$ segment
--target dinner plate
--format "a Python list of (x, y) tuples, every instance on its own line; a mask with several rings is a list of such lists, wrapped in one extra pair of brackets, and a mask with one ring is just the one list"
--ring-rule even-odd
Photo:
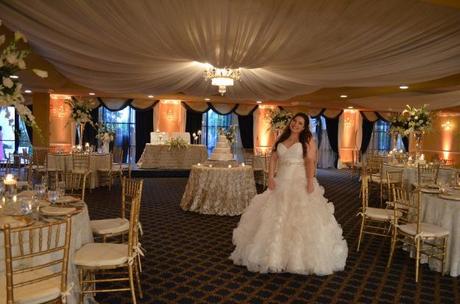
[(67, 204), (76, 202), (80, 201), (80, 199), (76, 197), (70, 196), (64, 196), (62, 197), (57, 199), (56, 202), (58, 204)]
[(60, 207), (48, 206), (40, 209), (40, 211), (43, 215), (58, 216), (66, 215), (74, 213), (77, 211), (77, 208), (71, 207)]
[(439, 197), (442, 198), (450, 200), (460, 201), (460, 195), (455, 195), (443, 194), (439, 194)]
[(435, 194), (440, 193), (440, 190), (439, 189), (431, 188), (421, 188), (420, 191), (424, 193), (428, 193)]
[(23, 227), (30, 225), (34, 223), (34, 219), (24, 216), (0, 216), (0, 228), (7, 224), (10, 225), (10, 228), (14, 228)]

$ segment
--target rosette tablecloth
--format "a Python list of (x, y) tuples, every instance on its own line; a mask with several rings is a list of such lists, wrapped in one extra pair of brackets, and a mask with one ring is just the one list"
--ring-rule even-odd
[(208, 157), (206, 147), (203, 145), (189, 145), (185, 148), (174, 148), (167, 145), (162, 145), (146, 144), (145, 148), (137, 164), (139, 168), (149, 168), (172, 169), (190, 169), (192, 165), (205, 161)]
[(251, 166), (243, 166), (227, 168), (220, 168), (194, 165), (191, 170), (187, 185), (180, 205), (183, 210), (192, 211), (204, 214), (229, 215), (240, 215), (248, 205), (251, 199), (256, 195), (256, 191), (253, 170)]

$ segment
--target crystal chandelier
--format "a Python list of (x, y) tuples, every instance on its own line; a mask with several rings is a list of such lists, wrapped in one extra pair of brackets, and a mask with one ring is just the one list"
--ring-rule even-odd
[(211, 79), (211, 84), (218, 87), (219, 93), (223, 96), (226, 92), (226, 86), (233, 86), (235, 80), (239, 80), (241, 74), (240, 69), (220, 68), (216, 68), (212, 66), (205, 70), (204, 76), (206, 80)]

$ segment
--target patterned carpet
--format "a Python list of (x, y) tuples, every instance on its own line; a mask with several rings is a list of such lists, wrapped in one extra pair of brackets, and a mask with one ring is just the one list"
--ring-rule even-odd
[[(322, 277), (313, 275), (307, 276), (288, 274), (263, 274), (251, 273), (243, 267), (233, 265), (228, 258), (233, 249), (231, 238), (233, 229), (237, 224), (240, 217), (227, 217), (203, 215), (182, 211), (178, 206), (188, 178), (145, 178), (141, 216), (144, 232), (142, 243), (147, 251), (142, 277), (144, 296), (138, 303), (431, 303), (460, 303), (460, 278), (454, 278), (430, 271), (426, 264), (422, 266), (421, 283), (415, 285), (414, 278), (415, 265), (406, 252), (398, 251), (390, 270), (385, 269), (390, 243), (377, 237), (368, 237), (363, 241), (361, 252), (355, 253), (360, 221), (355, 215), (360, 204), (358, 197), (359, 183), (345, 171), (319, 170), (319, 180), (326, 190), (326, 197), (335, 203), (335, 216), (341, 225), (350, 250), (345, 271)], [(91, 218), (95, 219), (118, 216), (118, 207), (120, 190), (115, 186), (110, 194), (106, 188), (94, 190), (87, 197)], [(101, 303), (130, 303), (130, 293), (97, 294), (96, 299)]]

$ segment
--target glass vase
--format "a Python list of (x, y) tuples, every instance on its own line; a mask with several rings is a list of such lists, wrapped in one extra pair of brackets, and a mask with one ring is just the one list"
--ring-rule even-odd
[(85, 124), (83, 123), (78, 123), (76, 124), (76, 128), (78, 139), (78, 144), (77, 144), (80, 148), (81, 150), (83, 147), (83, 137), (85, 126)]
[(423, 139), (423, 133), (421, 132), (416, 132), (415, 134), (414, 132), (415, 145), (416, 159), (419, 159), (421, 155)]

